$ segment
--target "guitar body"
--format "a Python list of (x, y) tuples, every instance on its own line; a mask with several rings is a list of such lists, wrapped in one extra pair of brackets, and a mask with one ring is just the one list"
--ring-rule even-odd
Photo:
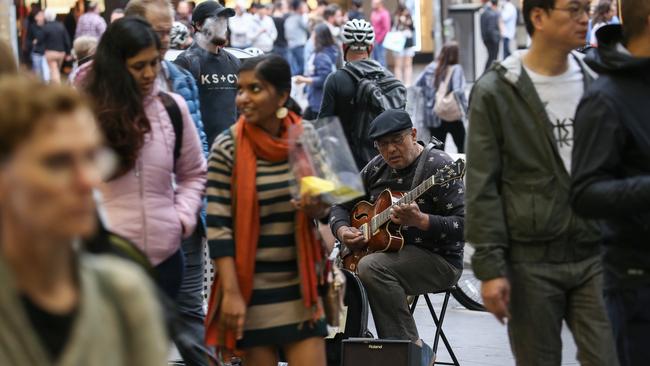
[(350, 217), (352, 226), (358, 228), (363, 234), (366, 246), (359, 249), (343, 248), (340, 254), (344, 268), (357, 273), (358, 262), (366, 255), (375, 252), (393, 252), (401, 250), (404, 244), (404, 239), (401, 233), (401, 226), (393, 223), (390, 218), (390, 208), (397, 204), (410, 204), (432, 187), (438, 185), (442, 185), (458, 179), (462, 179), (465, 173), (465, 165), (463, 160), (459, 159), (453, 163), (441, 168), (432, 176), (426, 179), (408, 193), (393, 193), (388, 189), (384, 190), (377, 198), (374, 204), (366, 201), (359, 202), (353, 209)]
[[(401, 233), (401, 226), (388, 221), (387, 223), (381, 226), (374, 232), (368, 234), (367, 246), (359, 250), (352, 250), (348, 255), (343, 258), (344, 265), (346, 269), (356, 272), (358, 263), (364, 255), (374, 252), (393, 252), (401, 250), (404, 244), (404, 239)], [(369, 228), (371, 219), (383, 211), (389, 209), (398, 200), (402, 197), (402, 193), (393, 193), (386, 188), (377, 198), (374, 204), (364, 201), (360, 202), (353, 208), (351, 216), (351, 226), (359, 228), (366, 224)]]

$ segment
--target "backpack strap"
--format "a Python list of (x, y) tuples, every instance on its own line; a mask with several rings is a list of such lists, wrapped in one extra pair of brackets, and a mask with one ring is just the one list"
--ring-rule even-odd
[(182, 115), (180, 109), (174, 99), (168, 94), (164, 92), (160, 92), (159, 96), (169, 116), (172, 123), (175, 135), (175, 141), (173, 153), (174, 159), (174, 164), (179, 159), (181, 152), (183, 137), (183, 122)]
[(350, 63), (345, 64), (341, 69), (342, 70), (352, 77), (352, 78), (356, 84), (357, 83), (363, 78), (363, 75), (359, 75), (359, 71)]

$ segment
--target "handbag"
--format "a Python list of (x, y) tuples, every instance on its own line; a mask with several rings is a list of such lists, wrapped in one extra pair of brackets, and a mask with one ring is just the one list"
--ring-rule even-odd
[(406, 38), (402, 31), (391, 30), (393, 31), (388, 32), (384, 39), (382, 44), (384, 48), (396, 52), (401, 52), (404, 50), (406, 42)]
[(447, 74), (443, 83), (439, 85), (435, 95), (435, 103), (433, 107), (434, 112), (441, 120), (453, 122), (454, 121), (458, 121), (462, 119), (462, 110), (454, 92), (451, 89), (451, 78), (455, 69), (454, 67), (448, 67)]

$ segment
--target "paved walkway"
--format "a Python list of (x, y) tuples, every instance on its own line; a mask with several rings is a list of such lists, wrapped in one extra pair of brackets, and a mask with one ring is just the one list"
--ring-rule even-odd
[[(506, 327), (501, 325), (490, 313), (471, 311), (466, 310), (452, 298), (449, 304), (443, 327), (461, 366), (510, 366), (515, 364), (509, 347)], [(415, 317), (420, 335), (430, 346), (433, 342), (435, 327), (424, 299), (420, 299), (416, 308)], [(578, 365), (575, 355), (576, 347), (568, 330), (565, 325), (562, 332), (563, 354), (563, 360), (562, 365)], [(430, 297), (437, 312), (442, 305), (444, 295), (440, 294)], [(440, 340), (439, 351), (439, 360), (445, 362), (450, 360), (443, 343)], [(375, 335), (374, 326), (371, 322), (370, 327)]]

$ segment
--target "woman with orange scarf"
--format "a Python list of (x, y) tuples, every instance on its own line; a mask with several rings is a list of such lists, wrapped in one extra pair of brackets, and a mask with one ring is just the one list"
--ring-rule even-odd
[(327, 332), (317, 288), (321, 280), (322, 248), (314, 233), (311, 218), (325, 216), (327, 209), (309, 199), (300, 206), (292, 201), (290, 190), (293, 179), (288, 161), (288, 131), (290, 126), (301, 124), (299, 110), (289, 96), (291, 87), (291, 74), (289, 64), (279, 56), (271, 55), (249, 59), (241, 65), (236, 102), (242, 116), (236, 124), (215, 139), (209, 161), (208, 188), (208, 236), (211, 256), (217, 269), (209, 304), (206, 333), (206, 344), (230, 350), (242, 349), (244, 365), (275, 366), (278, 361), (278, 350), (282, 349), (290, 365), (325, 366), (324, 338)]

